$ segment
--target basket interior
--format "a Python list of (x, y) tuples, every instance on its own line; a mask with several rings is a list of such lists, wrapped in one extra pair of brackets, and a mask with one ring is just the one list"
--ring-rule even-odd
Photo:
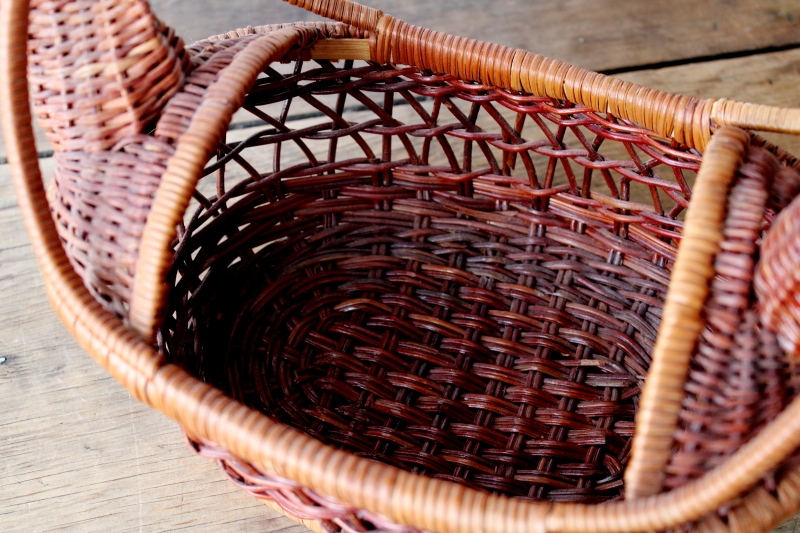
[(610, 115), (562, 101), (511, 92), (411, 69), (352, 62), (302, 62), (268, 69), (254, 87), (201, 182), (177, 244), (168, 315), (158, 342), (169, 358), (239, 400), (332, 445), (415, 472), (513, 496), (552, 501), (600, 502), (620, 497), (641, 385), (647, 371), (691, 185), (700, 161), (699, 153)]

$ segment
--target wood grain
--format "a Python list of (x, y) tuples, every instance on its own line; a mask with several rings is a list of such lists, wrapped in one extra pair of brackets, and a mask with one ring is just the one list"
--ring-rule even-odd
[[(521, 48), (594, 70), (617, 69), (641, 65), (800, 43), (800, 0), (712, 0), (700, 2), (689, 0), (622, 2), (615, 0), (448, 0), (363, 0), (359, 3), (376, 8), (412, 24), (478, 39)], [(194, 0), (151, 0), (155, 12), (187, 39), (195, 40), (210, 35), (250, 25), (322, 19), (278, 0)]]

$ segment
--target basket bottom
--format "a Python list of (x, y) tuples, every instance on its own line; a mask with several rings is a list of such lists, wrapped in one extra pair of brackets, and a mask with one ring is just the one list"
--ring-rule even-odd
[(164, 349), (171, 359), (241, 401), (334, 446), (411, 471), (517, 497), (563, 501), (599, 502), (620, 497), (640, 386), (648, 365), (669, 272), (663, 266), (623, 255), (613, 249), (622, 239), (603, 229), (590, 229), (550, 213), (535, 213), (538, 224), (526, 223), (502, 203), (447, 194), (443, 200), (400, 199), (381, 211), (364, 202), (331, 199), (295, 201), (290, 212), (279, 201), (241, 210), (230, 209), (197, 231), (190, 227), (180, 248), (171, 317), (164, 332)]

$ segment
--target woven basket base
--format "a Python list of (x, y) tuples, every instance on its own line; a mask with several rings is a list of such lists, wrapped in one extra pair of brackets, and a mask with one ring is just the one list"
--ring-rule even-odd
[[(519, 212), (496, 209), (496, 203), (448, 194), (431, 200), (395, 200), (390, 210), (374, 210), (360, 199), (330, 199), (299, 196), (253, 208), (230, 209), (182, 250), (193, 259), (184, 263), (174, 296), (175, 318), (168, 324), (166, 350), (178, 362), (245, 403), (333, 445), (406, 469), (509, 495), (558, 501), (603, 501), (620, 496), (622, 470), (628, 456), (636, 401), (658, 325), (659, 299), (667, 288), (621, 265), (607, 264), (608, 244), (569, 228), (569, 220), (542, 212), (549, 225), (546, 236), (536, 236), (516, 216)], [(420, 228), (421, 212), (435, 222)], [(610, 299), (614, 290), (634, 297)]]
[(161, 345), (168, 358), (242, 402), (337, 447), (408, 470), (484, 490), (535, 500), (600, 502), (622, 497), (622, 472), (629, 455), (639, 391), (650, 362), (690, 182), (701, 158), (692, 149), (651, 136), (652, 132), (562, 101), (516, 94), (453, 78), (386, 66), (300, 62), (284, 71), (268, 69), (245, 99), (245, 108), (264, 125), (260, 131), (229, 131), (204, 175), (215, 174), (216, 183), (200, 182), (199, 207), (181, 230)]

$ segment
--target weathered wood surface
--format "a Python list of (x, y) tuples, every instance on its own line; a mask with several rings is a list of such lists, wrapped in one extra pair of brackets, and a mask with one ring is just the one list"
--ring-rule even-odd
[[(0, 531), (159, 531), (302, 532), (306, 530), (233, 487), (212, 462), (196, 458), (183, 443), (179, 428), (160, 414), (137, 403), (74, 343), (50, 309), (19, 215), (6, 166), (0, 165), (0, 494)], [(438, 2), (370, 0), (371, 4), (407, 20), (446, 31), (523, 47), (598, 70), (626, 67), (786, 45), (799, 39), (800, 2), (614, 2), (610, 0), (539, 1), (519, 0), (489, 3), (472, 0)], [(722, 97), (776, 105), (800, 106), (800, 49), (620, 74), (621, 78), (670, 91), (699, 96)], [(249, 24), (303, 19), (302, 12), (273, 0), (216, 2), (211, 1), (157, 0), (155, 9), (190, 39)], [(800, 154), (800, 139), (782, 138), (780, 144)], [(781, 533), (800, 531), (800, 520), (795, 519), (778, 528)], [(42, 160), (46, 175), (52, 161)]]
[[(700, 2), (693, 0), (622, 2), (615, 0), (494, 0), (438, 0), (434, 1), (362, 0), (362, 4), (376, 8), (410, 23), (442, 31), (529, 50), (595, 70), (618, 69), (670, 61), (800, 43), (800, 2), (781, 0), (712, 0)], [(248, 25), (318, 19), (298, 8), (272, 0), (194, 0), (153, 0), (152, 5), (168, 24), (173, 25), (181, 34), (194, 39)]]

